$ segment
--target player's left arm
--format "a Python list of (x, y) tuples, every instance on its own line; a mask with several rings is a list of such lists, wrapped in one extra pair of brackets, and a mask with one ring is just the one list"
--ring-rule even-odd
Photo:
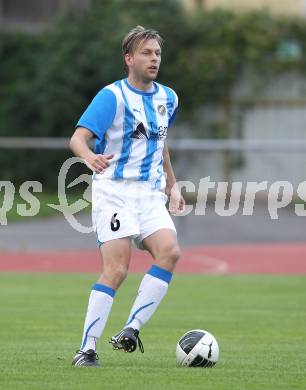
[(163, 152), (163, 167), (166, 174), (166, 187), (165, 191), (169, 199), (169, 211), (175, 214), (184, 211), (185, 205), (185, 201), (182, 195), (179, 187), (176, 180), (172, 166), (169, 151), (167, 145), (165, 141)]

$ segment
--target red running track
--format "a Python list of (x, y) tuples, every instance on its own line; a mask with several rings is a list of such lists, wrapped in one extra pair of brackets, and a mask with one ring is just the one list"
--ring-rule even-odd
[[(178, 273), (234, 274), (306, 274), (306, 242), (301, 243), (244, 245), (202, 246), (183, 248), (181, 258), (176, 269)], [(59, 251), (37, 252), (0, 252), (0, 271), (5, 272), (101, 272), (100, 257), (97, 250), (90, 251)], [(130, 268), (130, 272), (145, 272), (152, 262), (151, 256), (146, 252), (134, 251)]]

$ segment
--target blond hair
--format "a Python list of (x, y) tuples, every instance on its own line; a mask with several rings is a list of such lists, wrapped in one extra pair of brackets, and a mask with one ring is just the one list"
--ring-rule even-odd
[(152, 39), (156, 39), (159, 45), (162, 46), (163, 40), (157, 31), (152, 29), (146, 29), (142, 26), (139, 25), (134, 28), (128, 32), (125, 36), (122, 41), (122, 50), (124, 65), (124, 69), (127, 74), (128, 72), (128, 67), (125, 61), (125, 55), (129, 53), (133, 53), (140, 43), (147, 40)]

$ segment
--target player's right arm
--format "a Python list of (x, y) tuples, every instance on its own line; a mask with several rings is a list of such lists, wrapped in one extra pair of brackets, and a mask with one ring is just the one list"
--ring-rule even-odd
[(109, 165), (109, 160), (113, 159), (113, 154), (106, 155), (94, 153), (87, 144), (93, 137), (99, 141), (103, 140), (107, 131), (111, 126), (115, 117), (117, 104), (115, 95), (109, 88), (103, 88), (94, 98), (85, 111), (79, 120), (76, 126), (76, 129), (70, 141), (70, 148), (74, 154), (84, 160), (87, 165), (96, 173), (102, 173)]
[(71, 138), (70, 143), (70, 148), (74, 154), (84, 160), (87, 165), (96, 173), (102, 173), (109, 165), (109, 160), (113, 159), (114, 154), (104, 155), (100, 154), (96, 154), (89, 148), (88, 142), (95, 136), (92, 132), (87, 129), (83, 127), (78, 127)]

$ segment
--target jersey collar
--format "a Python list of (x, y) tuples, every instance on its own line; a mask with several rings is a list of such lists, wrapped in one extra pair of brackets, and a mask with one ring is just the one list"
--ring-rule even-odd
[(151, 96), (155, 94), (159, 91), (159, 88), (157, 83), (153, 82), (154, 88), (155, 89), (151, 92), (145, 92), (135, 88), (128, 83), (127, 78), (126, 78), (123, 80), (125, 84), (129, 89), (135, 93), (139, 94), (140, 95), (147, 96)]

